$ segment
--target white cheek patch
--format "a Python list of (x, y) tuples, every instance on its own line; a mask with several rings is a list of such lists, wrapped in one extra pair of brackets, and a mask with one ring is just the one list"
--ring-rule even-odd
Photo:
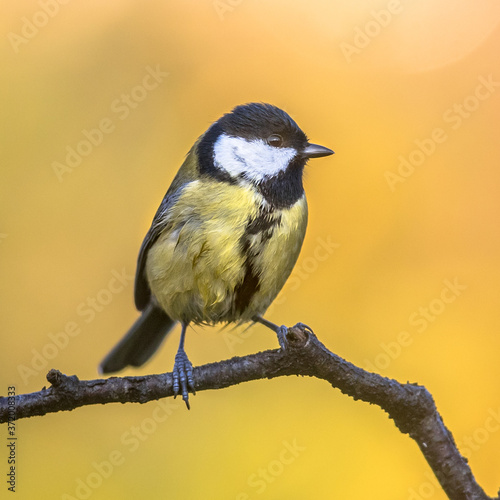
[(222, 134), (218, 139), (214, 145), (214, 160), (216, 167), (227, 171), (231, 176), (236, 177), (242, 173), (247, 179), (258, 181), (276, 175), (281, 171), (285, 171), (297, 151), (293, 148), (279, 148), (271, 146), (261, 139), (256, 139), (250, 141), (240, 137), (235, 137)]

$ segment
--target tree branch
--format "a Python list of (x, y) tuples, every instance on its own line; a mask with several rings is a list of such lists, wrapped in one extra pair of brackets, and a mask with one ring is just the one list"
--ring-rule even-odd
[[(195, 391), (218, 389), (252, 380), (291, 375), (311, 376), (326, 380), (334, 387), (355, 399), (378, 405), (389, 415), (401, 432), (408, 434), (415, 440), (441, 485), (450, 500), (500, 500), (488, 497), (476, 481), (465, 458), (459, 452), (452, 435), (445, 426), (432, 397), (425, 387), (410, 383), (404, 384), (361, 369), (330, 352), (306, 326), (299, 324), (287, 330), (288, 347), (285, 351), (273, 350), (231, 359), (194, 368)], [(75, 376), (67, 376), (53, 369), (46, 376), (52, 386), (35, 393), (15, 396), (15, 406), (11, 406), (11, 420), (13, 407), (16, 420), (61, 411), (70, 411), (81, 406), (117, 402), (123, 403), (132, 402), (144, 403), (173, 395), (173, 381), (171, 373), (137, 377), (112, 377), (108, 379), (81, 381)], [(0, 423), (8, 422), (9, 418), (8, 397), (0, 398)]]

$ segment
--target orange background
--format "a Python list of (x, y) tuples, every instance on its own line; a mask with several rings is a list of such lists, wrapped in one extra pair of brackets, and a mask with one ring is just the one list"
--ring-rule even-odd
[[(45, 374), (52, 367), (84, 379), (97, 378), (97, 363), (137, 317), (133, 304), (133, 281), (109, 283), (115, 272), (133, 275), (139, 246), (160, 201), (190, 146), (210, 123), (239, 103), (268, 101), (287, 110), (312, 140), (336, 150), (335, 156), (310, 162), (305, 181), (310, 209), (309, 229), (296, 271), (267, 317), (278, 323), (306, 322), (330, 349), (353, 362), (399, 380), (423, 383), (433, 394), (444, 419), (467, 456), (478, 481), (491, 496), (500, 486), (499, 310), (500, 250), (499, 154), (500, 66), (498, 58), (500, 5), (497, 1), (330, 1), (96, 1), (58, 3), (42, 0), (11, 2), (2, 6), (2, 179), (0, 184), (1, 394), (14, 384), (18, 393), (35, 391), (46, 385)], [(339, 498), (445, 499), (414, 441), (399, 432), (380, 408), (354, 401), (316, 379), (292, 377), (254, 382), (194, 396), (190, 413), (178, 402), (98, 406), (18, 421), (18, 498), (72, 498), (267, 499)], [(189, 331), (186, 349), (195, 365), (278, 347), (275, 337), (258, 325), (244, 334), (204, 327)], [(76, 147), (104, 118), (112, 128), (76, 167), (57, 176), (52, 164), (64, 162), (68, 147)], [(151, 363), (129, 375), (171, 371), (178, 340), (177, 330)], [(138, 90), (149, 66), (168, 73), (154, 90)], [(123, 110), (122, 94), (132, 94), (138, 98)], [(2, 478), (7, 470), (6, 450), (0, 454)], [(463, 287), (452, 293), (445, 280)], [(400, 178), (391, 188), (388, 171)], [(76, 335), (56, 335), (72, 326)], [(88, 298), (104, 301), (89, 309)], [(51, 338), (58, 338), (63, 347), (54, 349)], [(420, 165), (402, 167), (404, 158)], [(77, 487), (88, 480), (92, 488)]]

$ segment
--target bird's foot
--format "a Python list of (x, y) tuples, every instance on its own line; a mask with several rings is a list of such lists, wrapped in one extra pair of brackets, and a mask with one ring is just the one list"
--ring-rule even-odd
[(314, 334), (312, 328), (307, 325), (303, 323), (300, 322), (296, 324), (295, 327), (297, 327), (303, 330), (307, 333), (310, 334)]
[(290, 328), (290, 329), (283, 325), (279, 326), (267, 320), (259, 315), (255, 315), (252, 319), (256, 322), (260, 323), (274, 331), (277, 335), (278, 341), (281, 349), (285, 350), (289, 347), (290, 342), (287, 337), (289, 333), (293, 336), (289, 337), (293, 341), (296, 337), (297, 332), (296, 331), (297, 328), (303, 331), (306, 335), (306, 338), (309, 334), (313, 334), (313, 330), (307, 325), (303, 323), (298, 323), (293, 327)]
[(190, 409), (189, 398), (189, 390), (195, 395), (194, 385), (192, 365), (187, 356), (184, 350), (180, 348), (175, 357), (175, 361), (173, 371), (173, 384), (174, 398), (181, 393), (183, 401), (185, 402), (188, 409)]
[(278, 327), (276, 331), (277, 336), (280, 347), (282, 350), (286, 350), (288, 345), (287, 337), (288, 329), (285, 325), (281, 325), (283, 326)]
[[(298, 323), (289, 329), (285, 326), (278, 327), (276, 331), (279, 343), (282, 350), (286, 350), (290, 344), (290, 342), (295, 343), (300, 337), (305, 342), (310, 334), (313, 334), (313, 330), (307, 325), (303, 323)], [(297, 332), (296, 328), (297, 329), (302, 330), (303, 333)], [(290, 337), (287, 336), (290, 335)]]

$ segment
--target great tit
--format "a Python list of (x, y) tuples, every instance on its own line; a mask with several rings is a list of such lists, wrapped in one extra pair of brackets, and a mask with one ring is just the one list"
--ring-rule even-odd
[(140, 249), (135, 280), (135, 304), (141, 315), (122, 339), (103, 360), (100, 366), (101, 373), (117, 372), (129, 365), (140, 366), (150, 358), (176, 323), (181, 322), (182, 330), (173, 370), (173, 387), (175, 396), (180, 393), (189, 409), (188, 391), (194, 392), (192, 365), (183, 349), (188, 324), (203, 324), (260, 322), (276, 332), (281, 347), (286, 348), (285, 336), (286, 328), (275, 325), (262, 317), (285, 283), (297, 260), (305, 234), (308, 214), (303, 182), (303, 170), (308, 160), (333, 154), (332, 150), (309, 142), (305, 134), (286, 112), (270, 104), (250, 103), (238, 106), (211, 125), (190, 150), (160, 205)]

